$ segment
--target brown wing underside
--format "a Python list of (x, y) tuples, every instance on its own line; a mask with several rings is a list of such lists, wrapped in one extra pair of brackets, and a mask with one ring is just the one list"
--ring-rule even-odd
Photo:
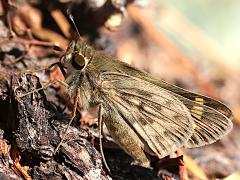
[[(104, 73), (101, 77), (103, 81), (102, 88), (105, 95), (105, 102), (111, 104), (118, 111), (114, 112), (106, 112), (109, 113), (118, 113), (134, 130), (148, 146), (157, 156), (162, 157), (166, 156), (183, 146), (192, 135), (194, 128), (194, 122), (187, 108), (176, 97), (156, 86), (148, 82), (133, 77), (115, 73)], [(111, 117), (115, 117), (112, 114)]]
[[(190, 123), (190, 127), (188, 127), (188, 135), (177, 140), (173, 138), (170, 144), (174, 146), (175, 142), (179, 148), (185, 140), (185, 146), (191, 148), (201, 146), (212, 143), (219, 139), (230, 131), (232, 127), (231, 117), (231, 111), (223, 104), (217, 101), (207, 97), (189, 92), (175, 86), (168, 84), (170, 89), (161, 88), (156, 82), (154, 84), (142, 79), (120, 73), (113, 72), (115, 73), (104, 73), (103, 78), (105, 82), (109, 86), (105, 86), (109, 91), (113, 92), (115, 96), (111, 100), (115, 102), (123, 112), (123, 114), (131, 113), (128, 109), (132, 109), (132, 114), (128, 115), (130, 117), (129, 123), (132, 124), (132, 121), (140, 123), (142, 122), (137, 118), (144, 119), (143, 122), (149, 126), (153, 123), (155, 123), (153, 127), (145, 128), (141, 135), (144, 136), (153, 136), (147, 131), (158, 133), (159, 130), (162, 136), (161, 139), (167, 139), (168, 137), (163, 136), (161, 131), (165, 129), (171, 133), (173, 129), (175, 130), (175, 135), (185, 133), (186, 127), (181, 129), (182, 124), (186, 123), (188, 118), (188, 123)], [(191, 123), (194, 124), (194, 130), (191, 136), (186, 142), (187, 136), (192, 132), (191, 128)], [(163, 152), (165, 153), (171, 149), (167, 146)], [(175, 129), (168, 124), (173, 124), (179, 128)], [(123, 105), (119, 102), (127, 102)], [(187, 112), (191, 114), (191, 117), (188, 116)], [(164, 124), (165, 120), (170, 123)], [(144, 137), (144, 139), (148, 139), (150, 137)], [(137, 114), (137, 117), (132, 116)], [(159, 128), (155, 129), (154, 130), (155, 126)], [(178, 94), (175, 92), (181, 92)], [(145, 111), (143, 107), (147, 109)]]

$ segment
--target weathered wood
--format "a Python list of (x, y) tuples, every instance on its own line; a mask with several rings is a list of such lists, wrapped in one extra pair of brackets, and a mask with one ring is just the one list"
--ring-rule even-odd
[(38, 77), (33, 75), (27, 74), (29, 75), (16, 75), (12, 77), (12, 81), (11, 88), (17, 104), (15, 111), (16, 112), (15, 129), (11, 132), (13, 133), (12, 140), (19, 151), (19, 154), (22, 158), (22, 164), (32, 167), (28, 172), (34, 179), (46, 179), (50, 178), (63, 179), (109, 179), (104, 175), (102, 168), (101, 156), (91, 143), (86, 140), (88, 134), (84, 131), (71, 127), (64, 141), (57, 154), (53, 153), (56, 146), (63, 134), (64, 128), (66, 128), (67, 119), (61, 113), (57, 112), (55, 107), (50, 103), (49, 103), (43, 90), (23, 97), (19, 99), (17, 95), (23, 94), (41, 86)]

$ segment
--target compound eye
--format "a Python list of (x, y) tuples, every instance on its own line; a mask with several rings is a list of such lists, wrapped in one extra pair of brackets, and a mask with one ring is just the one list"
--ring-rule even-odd
[(79, 70), (82, 70), (84, 68), (85, 64), (86, 63), (83, 55), (77, 54), (75, 55), (74, 55), (72, 59), (72, 63), (73, 67)]

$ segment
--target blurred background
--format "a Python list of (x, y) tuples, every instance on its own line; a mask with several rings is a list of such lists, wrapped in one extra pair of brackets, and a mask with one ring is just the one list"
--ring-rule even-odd
[(191, 1), (187, 3), (182, 1), (172, 0), (167, 1), (158, 1), (161, 2), (168, 3), (168, 5), (172, 6), (182, 13), (189, 21), (195, 25), (200, 29), (215, 42), (215, 44), (221, 48), (222, 52), (225, 56), (229, 58), (228, 60), (231, 65), (239, 67), (237, 61), (239, 58), (239, 51), (238, 53), (239, 45), (239, 39), (240, 41), (239, 32), (240, 30), (238, 24), (240, 17), (238, 10), (240, 6), (240, 2), (236, 0), (229, 0), (231, 1), (225, 0), (220, 1), (214, 0), (204, 0), (200, 1), (200, 0)]
[[(218, 99), (228, 105), (234, 114), (234, 127), (231, 133), (218, 142), (202, 148), (183, 150), (185, 166), (184, 179), (240, 179), (240, 133), (239, 129), (240, 121), (240, 53), (239, 49), (240, 35), (240, 11), (240, 0), (196, 0), (192, 1), (166, 0), (58, 0), (51, 1), (39, 0), (3, 0), (0, 4), (0, 48), (1, 66), (0, 73), (8, 82), (12, 73), (25, 69), (33, 69), (40, 68), (57, 61), (67, 47), (70, 40), (78, 36), (67, 14), (67, 9), (71, 12), (79, 32), (89, 43), (97, 49), (141, 69), (151, 73), (157, 77), (186, 89)], [(42, 83), (56, 78), (64, 79), (59, 70), (55, 67), (49, 74), (40, 75)], [(84, 116), (84, 123), (93, 124), (96, 119), (89, 116)], [(56, 93), (62, 96), (64, 89), (59, 88)], [(112, 179), (119, 179), (120, 169), (117, 176)], [(133, 177), (129, 175), (129, 179), (138, 179)], [(64, 51), (56, 51), (56, 47)], [(60, 102), (54, 102), (60, 106)], [(56, 98), (52, 98), (53, 103)]]

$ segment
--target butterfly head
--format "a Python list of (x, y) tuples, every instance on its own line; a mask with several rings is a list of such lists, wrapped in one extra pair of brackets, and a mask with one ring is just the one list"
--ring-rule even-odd
[(61, 60), (60, 65), (65, 68), (67, 72), (78, 71), (84, 71), (84, 70), (86, 67), (91, 61), (93, 57), (93, 51), (92, 47), (88, 46), (85, 41), (81, 38), (76, 38), (78, 39), (73, 40), (68, 47), (65, 54)]

